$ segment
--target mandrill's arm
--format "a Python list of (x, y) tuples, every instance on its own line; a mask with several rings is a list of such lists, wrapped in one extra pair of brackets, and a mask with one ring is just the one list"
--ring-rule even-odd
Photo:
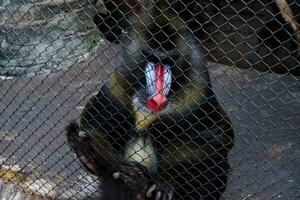
[(82, 131), (77, 123), (73, 120), (66, 128), (67, 132), (67, 136), (68, 142), (72, 149), (76, 154), (87, 170), (96, 175), (102, 175), (105, 173), (111, 173), (118, 170), (119, 163), (122, 161), (117, 156), (113, 154), (112, 147), (106, 138), (101, 134), (97, 134), (95, 130), (89, 133)]
[[(125, 160), (121, 157), (114, 153), (112, 147), (106, 138), (102, 135), (96, 132), (97, 131), (88, 133), (84, 131), (81, 131), (79, 125), (73, 120), (66, 128), (67, 132), (67, 136), (68, 142), (72, 149), (76, 154), (82, 163), (88, 171), (95, 175), (104, 177), (104, 186), (107, 191), (121, 190), (120, 194), (124, 193), (129, 197), (124, 199), (143, 200), (146, 193), (147, 186), (149, 185), (149, 177), (147, 177), (143, 167), (136, 163), (129, 162)], [(119, 197), (122, 199), (124, 195)], [(103, 195), (106, 196), (105, 192)]]

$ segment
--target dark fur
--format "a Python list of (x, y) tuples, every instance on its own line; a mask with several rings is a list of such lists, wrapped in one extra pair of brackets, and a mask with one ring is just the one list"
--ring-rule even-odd
[[(234, 136), (230, 120), (219, 104), (211, 87), (210, 80), (207, 67), (203, 60), (199, 44), (184, 22), (181, 27), (175, 27), (182, 23), (179, 18), (176, 22), (169, 23), (169, 18), (176, 17), (173, 11), (167, 10), (166, 17), (161, 17), (155, 9), (149, 8), (150, 17), (154, 17), (156, 23), (147, 23), (146, 27), (141, 21), (147, 21), (147, 15), (138, 22), (133, 14), (126, 14), (127, 22), (123, 23), (121, 17), (131, 9), (119, 7), (110, 1), (104, 1), (107, 7), (113, 6), (113, 12), (103, 20), (117, 20), (117, 24), (121, 30), (127, 31), (126, 35), (115, 35), (114, 30), (99, 25), (100, 29), (109, 40), (117, 40), (122, 44), (118, 53), (118, 57), (116, 61), (116, 71), (111, 76), (110, 82), (104, 85), (96, 96), (88, 102), (81, 116), (80, 127), (74, 131), (73, 125), (67, 129), (70, 145), (77, 154), (85, 165), (92, 173), (106, 177), (110, 177), (116, 171), (125, 172), (130, 176), (125, 182), (129, 193), (135, 198), (136, 193), (144, 194), (144, 184), (155, 183), (162, 186), (166, 184), (175, 186), (175, 199), (197, 199), (214, 200), (219, 199), (225, 189), (230, 168), (228, 161), (228, 154), (233, 145)], [(166, 111), (166, 114), (150, 114), (151, 123), (144, 125), (145, 121), (139, 119), (133, 105), (131, 105), (134, 95), (142, 96), (145, 83), (145, 78), (143, 72), (143, 68), (147, 60), (172, 63), (172, 69), (173, 79), (171, 87), (172, 92), (168, 97), (174, 109)], [(138, 174), (142, 171), (138, 163), (131, 163), (122, 157), (129, 140), (136, 137), (149, 138), (154, 146), (158, 161), (153, 171), (146, 171), (141, 178)], [(124, 189), (114, 186), (104, 189), (105, 199), (113, 199), (113, 192), (106, 192), (109, 188), (117, 192)], [(77, 133), (79, 129), (87, 133), (88, 137), (78, 138)], [(143, 33), (142, 30), (149, 30), (150, 34)], [(128, 22), (137, 22), (128, 26)], [(87, 165), (87, 160), (93, 165)], [(157, 29), (157, 25), (161, 30)]]
[[(284, 20), (281, 14), (282, 11), (281, 11), (275, 3), (271, 3), (271, 7), (274, 15), (274, 19), (270, 20), (265, 26), (259, 33), (258, 35), (262, 42), (272, 49), (274, 49), (278, 48), (284, 44), (289, 43), (290, 47), (291, 47), (290, 51), (295, 53), (296, 55), (296, 51), (299, 45), (300, 40), (297, 42), (296, 34), (295, 33), (291, 27), (291, 25)], [(297, 3), (292, 3), (293, 1), (286, 0), (288, 4), (289, 3), (290, 8), (293, 13), (296, 14), (295, 19), (299, 24), (300, 20), (300, 14), (299, 16), (300, 9), (300, 5), (297, 5)]]

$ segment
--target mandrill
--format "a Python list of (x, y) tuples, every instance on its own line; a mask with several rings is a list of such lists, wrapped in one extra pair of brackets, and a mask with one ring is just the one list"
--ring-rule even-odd
[(199, 42), (195, 38), (181, 15), (176, 12), (166, 0), (126, 0), (110, 1), (106, 0), (104, 3), (110, 14), (102, 17), (102, 22), (97, 21), (99, 30), (111, 41), (120, 43), (116, 58), (113, 62), (116, 68), (109, 80), (100, 90), (98, 94), (91, 98), (85, 107), (81, 115), (80, 123), (72, 122), (67, 128), (67, 136), (70, 145), (86, 168), (92, 173), (103, 177), (103, 199), (113, 199), (117, 193), (122, 200), (124, 194), (128, 194), (128, 199), (183, 200), (218, 200), (225, 189), (230, 168), (228, 161), (228, 154), (234, 144), (234, 135), (230, 120), (218, 102), (212, 89), (207, 66), (203, 58)]

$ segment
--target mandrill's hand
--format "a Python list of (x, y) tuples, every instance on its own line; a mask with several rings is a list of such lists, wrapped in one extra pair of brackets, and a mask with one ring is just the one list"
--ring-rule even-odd
[(172, 186), (165, 184), (153, 183), (153, 182), (148, 174), (144, 167), (137, 163), (134, 163), (122, 162), (121, 166), (120, 171), (114, 173), (113, 176), (114, 179), (122, 181), (129, 189), (133, 192), (134, 200), (173, 200), (174, 189)]
[(114, 179), (122, 181), (132, 192), (133, 194), (134, 200), (143, 200), (147, 199), (145, 198), (148, 186), (150, 181), (150, 177), (147, 175), (147, 171), (144, 168), (144, 167), (137, 163), (135, 163), (124, 161), (120, 161), (120, 171), (114, 173), (113, 176)]
[(146, 193), (146, 199), (156, 200), (173, 200), (174, 191), (174, 187), (167, 184), (162, 184), (154, 183), (156, 184), (152, 184), (148, 189)]

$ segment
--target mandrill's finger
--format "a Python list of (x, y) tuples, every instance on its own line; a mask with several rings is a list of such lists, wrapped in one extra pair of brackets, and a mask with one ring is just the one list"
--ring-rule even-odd
[(155, 200), (173, 200), (174, 194), (174, 188), (173, 186), (169, 186), (165, 184), (160, 185), (154, 184), (150, 186), (146, 192), (146, 198), (151, 198), (153, 195)]
[(133, 181), (133, 178), (129, 176), (124, 173), (120, 172), (115, 172), (114, 174), (113, 172), (113, 177), (115, 180), (119, 179), (123, 181), (123, 182), (127, 184)]
[(156, 184), (152, 184), (154, 185), (151, 185), (146, 193), (146, 197), (149, 198), (152, 196), (152, 193), (156, 188), (157, 187)]
[(117, 172), (113, 173), (113, 178), (116, 180), (120, 180), (127, 185), (130, 189), (137, 190), (137, 188), (139, 185), (139, 180), (138, 180), (133, 176), (127, 175), (126, 173), (120, 172)]
[(173, 200), (174, 192), (174, 188), (172, 188), (170, 192), (168, 194), (168, 200)]
[(162, 192), (160, 191), (159, 190), (156, 194), (155, 200), (161, 200)]

